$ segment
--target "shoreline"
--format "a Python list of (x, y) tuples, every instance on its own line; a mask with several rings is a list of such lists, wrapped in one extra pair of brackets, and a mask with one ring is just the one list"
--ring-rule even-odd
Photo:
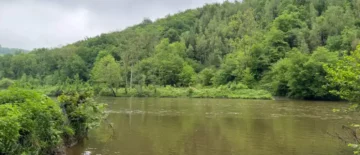
[[(166, 98), (207, 98), (212, 99), (210, 98), (223, 99), (250, 99), (271, 100), (275, 100), (274, 96), (269, 92), (265, 90), (249, 89), (241, 89), (219, 88), (203, 88), (183, 87), (177, 88), (179, 87), (172, 87), (168, 86), (166, 87), (161, 87), (155, 88), (151, 87), (133, 88), (127, 88), (127, 90), (124, 88), (119, 88), (114, 91), (117, 96), (114, 96), (113, 90), (107, 89), (100, 89), (94, 88), (95, 93), (99, 96), (108, 97), (145, 97)], [(52, 97), (60, 95), (62, 92), (64, 90), (55, 86), (50, 86), (52, 87), (34, 88)]]

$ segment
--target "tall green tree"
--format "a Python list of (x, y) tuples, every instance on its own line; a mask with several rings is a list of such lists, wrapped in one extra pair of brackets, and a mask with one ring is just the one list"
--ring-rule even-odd
[(340, 60), (335, 64), (329, 64), (325, 66), (326, 71), (328, 74), (327, 78), (333, 89), (331, 92), (342, 97), (342, 98), (352, 102), (357, 105), (360, 101), (360, 76), (359, 78), (360, 72), (360, 46), (358, 46), (357, 50), (353, 51), (349, 56), (346, 56)]
[(94, 82), (99, 84), (103, 84), (109, 88), (112, 92), (115, 97), (118, 87), (122, 84), (121, 71), (120, 64), (116, 62), (114, 58), (110, 55), (108, 55), (95, 62), (95, 63), (94, 67), (91, 72), (91, 78)]
[(329, 52), (326, 48), (320, 47), (312, 55), (304, 54), (296, 50), (292, 51), (286, 58), (281, 60), (274, 65), (270, 73), (272, 84), (273, 91), (278, 95), (286, 95), (290, 97), (308, 99), (332, 99), (333, 96), (329, 95), (329, 89), (322, 87), (328, 83), (325, 77), (327, 74), (322, 66), (333, 64), (337, 61), (337, 53)]

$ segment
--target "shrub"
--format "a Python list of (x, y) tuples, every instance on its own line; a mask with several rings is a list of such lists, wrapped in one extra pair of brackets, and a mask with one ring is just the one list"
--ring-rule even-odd
[(69, 145), (77, 141), (80, 141), (87, 137), (88, 131), (93, 128), (99, 125), (101, 121), (105, 116), (105, 105), (96, 103), (93, 98), (93, 92), (87, 89), (80, 91), (74, 91), (64, 92), (64, 94), (58, 97), (58, 99), (67, 119), (67, 125), (71, 127), (74, 131), (72, 132), (68, 130), (65, 135), (65, 144)]
[(0, 80), (0, 89), (6, 89), (10, 87), (10, 86), (14, 84), (14, 81), (10, 79), (6, 78), (4, 78)]
[(51, 154), (57, 146), (61, 144), (61, 139), (63, 128), (64, 118), (60, 108), (54, 101), (47, 97), (32, 91), (15, 89), (0, 91), (0, 94), (0, 135), (0, 154)]
[(87, 136), (88, 130), (98, 125), (104, 116), (104, 105), (96, 103), (92, 98), (93, 94), (90, 90), (78, 91), (80, 90), (66, 92), (61, 96), (59, 98), (61, 106), (48, 97), (35, 91), (22, 89), (12, 88), (12, 89), (0, 91), (0, 155), (5, 154), (56, 154), (57, 149), (62, 145), (80, 141)]

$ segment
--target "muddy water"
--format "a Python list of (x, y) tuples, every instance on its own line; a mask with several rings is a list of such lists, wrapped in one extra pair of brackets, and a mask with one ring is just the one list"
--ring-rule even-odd
[(129, 155), (339, 155), (352, 154), (351, 150), (342, 142), (328, 134), (338, 133), (344, 136), (349, 135), (340, 127), (355, 122), (360, 122), (360, 119), (348, 114), (340, 114), (331, 112), (333, 108), (343, 109), (347, 107), (347, 103), (333, 102), (295, 101), (290, 100), (274, 101), (249, 100), (209, 99), (167, 99), (145, 98), (100, 98), (101, 101), (108, 104), (108, 115), (107, 122), (91, 132), (88, 140), (66, 151), (71, 155), (90, 154), (110, 155), (114, 154)]

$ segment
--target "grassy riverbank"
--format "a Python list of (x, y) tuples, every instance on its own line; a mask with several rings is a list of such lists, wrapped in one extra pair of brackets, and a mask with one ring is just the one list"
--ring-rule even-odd
[[(196, 88), (192, 87), (186, 88), (164, 87), (160, 87), (156, 88), (152, 87), (141, 87), (143, 88), (137, 87), (139, 88), (130, 88), (126, 90), (125, 88), (118, 89), (116, 93), (117, 97), (149, 97), (172, 98), (184, 97), (193, 98), (219, 98), (242, 99), (269, 99), (269, 100), (273, 99), (272, 95), (267, 91), (263, 90), (247, 89), (237, 89), (233, 90), (228, 88)], [(107, 96), (113, 96), (110, 90), (104, 90), (100, 95)]]
[(35, 89), (40, 92), (49, 96), (57, 96), (61, 95), (65, 91), (78, 90), (84, 88), (93, 89), (98, 95), (103, 96), (114, 96), (114, 91), (117, 97), (149, 97), (172, 98), (187, 98), (219, 98), (242, 99), (266, 99), (270, 100), (273, 99), (272, 94), (265, 90), (255, 89), (251, 89), (241, 83), (237, 84), (233, 83), (216, 87), (204, 87), (200, 86), (192, 87), (176, 87), (168, 86), (164, 87), (151, 85), (147, 86), (142, 86), (136, 85), (132, 88), (120, 88), (112, 90), (105, 86), (97, 85), (93, 86), (88, 83), (83, 82), (79, 81), (67, 82), (53, 86), (49, 85), (36, 85), (25, 82), (8, 80), (0, 80), (0, 88), (5, 88), (13, 86), (29, 89)]
[[(184, 87), (180, 88), (167, 86), (168, 87), (139, 87), (124, 89), (126, 88), (121, 88), (117, 89), (116, 93), (116, 97), (148, 97), (171, 98), (218, 98), (241, 99), (261, 99), (272, 100), (273, 98), (270, 92), (265, 90), (247, 89), (233, 89), (225, 87), (211, 88), (200, 88), (190, 87), (186, 88)], [(70, 87), (65, 88), (57, 86), (46, 86), (37, 88), (36, 89), (45, 94), (49, 96), (56, 96), (60, 94), (63, 90), (70, 89), (74, 89)], [(100, 96), (114, 96), (111, 90), (109, 89), (94, 88)]]

